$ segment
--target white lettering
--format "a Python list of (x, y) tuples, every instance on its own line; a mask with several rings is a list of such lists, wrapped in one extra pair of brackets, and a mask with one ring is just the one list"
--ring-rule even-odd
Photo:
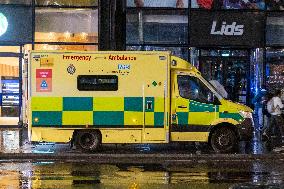
[(118, 64), (118, 69), (121, 70), (130, 70), (130, 65), (126, 64), (125, 65), (123, 64)]
[(238, 36), (243, 35), (244, 29), (244, 25), (237, 25), (236, 21), (231, 24), (226, 24), (226, 22), (222, 22), (221, 29), (219, 30), (215, 28), (219, 28), (217, 26), (217, 21), (213, 21), (211, 29), (210, 34), (214, 35), (218, 35), (233, 36), (233, 35)]

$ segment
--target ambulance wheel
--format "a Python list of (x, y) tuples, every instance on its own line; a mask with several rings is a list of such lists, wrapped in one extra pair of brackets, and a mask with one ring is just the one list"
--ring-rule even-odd
[(101, 139), (102, 141), (101, 133), (99, 131), (95, 131), (85, 130), (87, 131), (81, 130), (83, 131), (78, 131), (76, 135), (76, 146), (85, 151), (94, 151), (98, 150), (101, 145)]
[(228, 153), (232, 152), (236, 150), (237, 143), (237, 139), (236, 135), (233, 130), (227, 127), (220, 127), (216, 129), (215, 129), (212, 134), (210, 138), (210, 143), (213, 150), (218, 153)]

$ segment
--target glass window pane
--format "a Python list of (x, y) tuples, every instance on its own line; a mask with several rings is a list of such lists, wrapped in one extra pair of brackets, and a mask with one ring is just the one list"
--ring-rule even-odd
[(284, 48), (278, 49), (272, 49), (268, 48), (266, 52), (266, 68), (265, 72), (268, 91), (270, 91), (272, 92), (279, 89), (279, 90), (284, 89)]
[(88, 51), (96, 51), (98, 50), (98, 46), (96, 45), (56, 45), (40, 44), (36, 44), (35, 46), (35, 50), (71, 50)]
[(210, 57), (214, 56), (233, 57), (235, 56), (240, 57), (244, 56), (245, 57), (249, 55), (247, 50), (229, 50), (231, 49), (225, 50), (223, 50), (219, 49), (221, 50), (211, 49), (201, 49), (201, 56), (210, 56)]
[(186, 75), (179, 75), (177, 79), (178, 81), (178, 83), (179, 93), (181, 97), (192, 100), (205, 103), (213, 103), (214, 101), (214, 97), (213, 93), (209, 90), (207, 86), (206, 86), (197, 78)]
[(71, 42), (94, 43), (98, 43), (98, 10), (88, 9), (64, 9), (44, 8), (36, 9), (36, 17), (35, 26), (36, 24), (35, 31), (36, 31), (35, 36), (35, 42)]
[(142, 46), (126, 46), (126, 50), (131, 51), (141, 51), (145, 48)]
[(283, 0), (282, 1), (280, 0), (267, 0), (266, 2), (267, 10), (284, 10), (284, 4)]
[(242, 0), (223, 0), (223, 8), (226, 9), (257, 9), (264, 10), (265, 8), (265, 4), (264, 0), (256, 0), (252, 1)]
[(20, 49), (19, 46), (0, 46), (0, 52), (7, 52), (20, 53)]
[(191, 8), (211, 9), (257, 9), (264, 10), (265, 8), (265, 1), (263, 0), (250, 1), (244, 0), (205, 0), (207, 1), (201, 0), (191, 0)]
[(137, 44), (141, 43), (156, 44), (162, 44), (160, 43), (169, 44), (188, 44), (188, 16), (186, 11), (176, 11), (164, 10), (162, 11), (146, 11), (135, 13), (128, 13), (127, 17), (126, 30), (126, 40), (127, 44)]
[(128, 46), (127, 45), (126, 50), (141, 51), (139, 50), (156, 51), (171, 51), (171, 53), (175, 56), (179, 57), (185, 60), (188, 60), (188, 48), (184, 47), (165, 47), (149, 46)]
[(134, 13), (136, 14), (128, 14), (126, 18), (126, 43), (131, 44), (136, 44), (143, 41), (143, 36), (139, 38), (139, 23), (138, 14)]
[(163, 7), (180, 8), (188, 8), (188, 0), (127, 0), (127, 6), (130, 7)]
[(268, 16), (267, 19), (266, 36), (266, 44), (271, 45), (283, 45), (284, 43), (284, 15), (282, 16)]
[(171, 43), (186, 44), (188, 41), (188, 16), (184, 14), (179, 15), (172, 12), (168, 12), (166, 11), (161, 14), (158, 14), (153, 11), (152, 13), (143, 16), (143, 30), (144, 42), (147, 43), (164, 43), (168, 44)]
[(27, 5), (31, 5), (32, 0), (1, 0), (0, 4), (18, 4)]
[(146, 45), (145, 50), (150, 50), (165, 51), (171, 51), (172, 54), (181, 58), (185, 60), (188, 60), (188, 48), (182, 47), (157, 47), (151, 46), (147, 46)]
[(36, 5), (48, 5), (65, 6), (98, 6), (98, 0), (37, 0), (35, 1)]

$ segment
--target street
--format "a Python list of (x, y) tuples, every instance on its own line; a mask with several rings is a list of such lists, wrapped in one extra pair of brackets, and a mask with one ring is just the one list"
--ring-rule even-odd
[(98, 164), (94, 162), (89, 163), (71, 162), (49, 161), (33, 161), (35, 162), (16, 163), (12, 162), (8, 163), (0, 163), (1, 174), (0, 175), (0, 182), (1, 188), (23, 188), (27, 189), (34, 188), (117, 188), (171, 188), (175, 189), (188, 188), (216, 188), (220, 189), (255, 188), (272, 188), (279, 189), (284, 187), (283, 183), (284, 175), (284, 166), (283, 161), (266, 162), (264, 161), (253, 161), (238, 163), (231, 162), (225, 163), (223, 162), (191, 163), (180, 165), (168, 164)]
[(216, 154), (211, 151), (205, 145), (199, 144), (143, 145), (104, 145), (99, 152), (91, 153), (83, 153), (77, 149), (71, 149), (68, 144), (41, 143), (32, 144), (27, 141), (25, 131), (17, 129), (2, 129), (0, 133), (1, 139), (0, 188), (111, 188), (216, 188), (220, 189), (253, 188), (283, 188), (284, 170), (284, 151), (270, 151), (266, 148), (264, 143), (256, 139), (250, 144), (240, 144), (239, 153), (231, 154)]

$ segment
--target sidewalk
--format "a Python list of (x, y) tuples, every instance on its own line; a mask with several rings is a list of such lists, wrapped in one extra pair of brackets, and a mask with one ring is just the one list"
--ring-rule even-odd
[[(15, 154), (20, 153), (47, 154), (82, 153), (71, 149), (69, 144), (56, 143), (40, 143), (32, 144), (28, 140), (28, 135), (27, 128), (6, 128), (0, 127), (0, 154), (6, 153)], [(149, 153), (153, 152), (158, 153), (171, 153), (188, 154), (195, 155), (202, 154), (207, 155), (205, 154), (216, 155), (210, 149), (206, 143), (185, 143), (181, 144), (177, 143), (170, 143), (172, 144), (164, 145), (145, 144), (137, 145), (123, 145), (107, 144), (103, 145), (103, 150), (99, 153), (110, 153), (114, 152), (123, 153), (127, 153), (129, 150), (132, 153)], [(259, 133), (255, 133), (254, 139), (250, 142), (240, 142), (239, 147), (239, 152), (236, 154), (245, 155), (266, 155), (284, 153), (284, 149), (280, 148), (276, 150), (272, 151), (271, 149), (268, 149), (265, 142), (261, 141)], [(233, 154), (227, 154), (230, 155), (235, 155)]]

